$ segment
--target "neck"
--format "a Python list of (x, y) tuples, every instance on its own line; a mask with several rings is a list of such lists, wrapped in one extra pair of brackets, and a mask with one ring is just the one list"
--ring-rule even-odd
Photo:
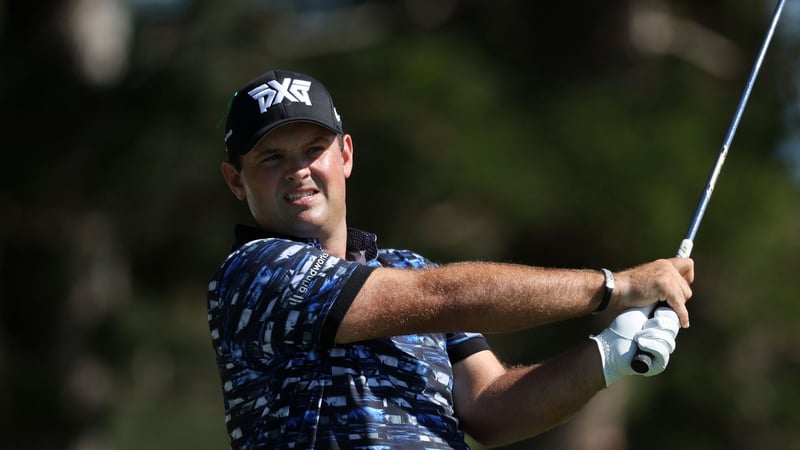
[(337, 258), (346, 259), (347, 253), (347, 230), (346, 230), (340, 239), (339, 236), (319, 240), (320, 245), (325, 252), (332, 256), (336, 256)]
[(324, 251), (331, 255), (342, 259), (346, 259), (347, 243), (347, 228), (346, 224), (343, 220), (341, 225), (336, 227), (332, 232), (321, 231), (319, 235), (315, 236), (319, 241), (320, 245)]

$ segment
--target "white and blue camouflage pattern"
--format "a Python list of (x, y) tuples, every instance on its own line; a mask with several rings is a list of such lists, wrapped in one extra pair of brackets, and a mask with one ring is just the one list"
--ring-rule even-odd
[(482, 335), (474, 333), (441, 333), (400, 336), (345, 345), (334, 345), (334, 335), (345, 312), (372, 269), (383, 266), (416, 269), (432, 266), (432, 262), (413, 252), (381, 249), (376, 257), (359, 263), (330, 256), (313, 244), (285, 239), (271, 238), (250, 241), (229, 255), (209, 285), (208, 307), (211, 336), (222, 381), (226, 423), (232, 449), (468, 449), (453, 410), (451, 363), (488, 347)]

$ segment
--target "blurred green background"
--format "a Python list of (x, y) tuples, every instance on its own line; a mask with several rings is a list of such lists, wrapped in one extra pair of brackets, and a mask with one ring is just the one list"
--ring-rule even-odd
[[(437, 261), (490, 260), (549, 266), (622, 268), (675, 253), (697, 204), (767, 26), (775, 2), (753, 0), (561, 2), (446, 0), (365, 1), (149, 0), (0, 0), (0, 91), (3, 106), (4, 168), (0, 191), (0, 449), (218, 449), (227, 447), (220, 387), (206, 321), (206, 283), (230, 248), (233, 223), (248, 222), (248, 211), (226, 189), (218, 166), (224, 156), (221, 121), (231, 92), (271, 67), (304, 71), (323, 81), (333, 94), (347, 131), (354, 136), (356, 169), (349, 183), (349, 225), (378, 232), (381, 246), (414, 249)], [(800, 449), (800, 304), (797, 294), (800, 262), (800, 1), (789, 0), (696, 242), (692, 328), (683, 332), (668, 371), (655, 379), (628, 379), (603, 392), (567, 424), (509, 449)], [(541, 361), (600, 330), (611, 317), (594, 317), (517, 333), (489, 336), (500, 357), (511, 365)]]

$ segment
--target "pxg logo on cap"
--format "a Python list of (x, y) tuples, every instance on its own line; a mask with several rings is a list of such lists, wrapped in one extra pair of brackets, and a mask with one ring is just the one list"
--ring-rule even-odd
[(309, 96), (309, 92), (312, 82), (307, 80), (284, 78), (280, 83), (276, 80), (271, 80), (266, 83), (260, 85), (248, 92), (253, 99), (257, 100), (261, 113), (266, 112), (268, 108), (285, 100), (291, 102), (302, 102), (308, 106), (313, 106)]
[(281, 125), (292, 122), (307, 122), (317, 124), (339, 134), (343, 133), (341, 119), (334, 106), (331, 96), (322, 83), (306, 75), (290, 71), (274, 70), (264, 74), (248, 83), (235, 93), (229, 111), (226, 125), (225, 138), (226, 149), (230, 158), (244, 154), (251, 150), (263, 136)]

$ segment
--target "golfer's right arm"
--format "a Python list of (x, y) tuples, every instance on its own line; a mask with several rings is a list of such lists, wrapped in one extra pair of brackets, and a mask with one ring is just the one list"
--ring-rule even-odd
[[(372, 272), (350, 306), (337, 331), (336, 343), (346, 343), (392, 336), (429, 332), (470, 331), (487, 333), (512, 331), (590, 314), (600, 304), (604, 290), (604, 278), (601, 271), (539, 268), (519, 265), (491, 263), (458, 263), (427, 269), (413, 270), (380, 268)], [(664, 299), (676, 311), (683, 327), (688, 326), (688, 313), (684, 305), (691, 295), (690, 285), (694, 275), (694, 263), (689, 257), (658, 260), (616, 273), (616, 285), (608, 309), (619, 311), (632, 307), (646, 306)]]

